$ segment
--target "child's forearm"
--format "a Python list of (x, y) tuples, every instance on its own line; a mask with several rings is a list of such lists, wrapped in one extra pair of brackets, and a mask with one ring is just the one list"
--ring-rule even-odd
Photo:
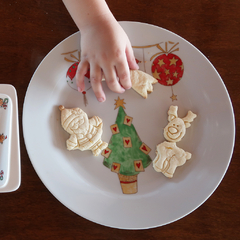
[(106, 0), (63, 0), (64, 3), (71, 16), (76, 24), (80, 31), (84, 31), (84, 29), (94, 24), (100, 20), (105, 19), (114, 18), (105, 1)]

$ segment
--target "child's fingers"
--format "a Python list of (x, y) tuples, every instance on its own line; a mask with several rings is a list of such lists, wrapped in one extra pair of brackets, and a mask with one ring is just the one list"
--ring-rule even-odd
[(117, 64), (116, 65), (116, 69), (117, 75), (119, 79), (119, 81), (121, 85), (124, 89), (130, 89), (132, 85), (131, 83), (130, 76), (129, 66), (128, 65), (126, 59), (124, 61), (120, 62)]
[(90, 70), (90, 79), (92, 88), (94, 93), (96, 97), (99, 102), (104, 102), (106, 99), (106, 97), (102, 87), (102, 73), (101, 68), (97, 65), (91, 65)]
[(106, 82), (110, 90), (112, 90), (114, 92), (119, 93), (123, 93), (125, 90), (120, 84), (117, 78), (116, 70), (115, 67), (110, 67), (107, 69), (103, 69), (104, 74)]
[(126, 48), (126, 55), (128, 63), (130, 69), (135, 70), (139, 69), (139, 67), (137, 63), (136, 62), (134, 55), (133, 50), (130, 44), (131, 43), (129, 43)]
[(76, 82), (78, 89), (79, 93), (80, 92), (84, 91), (85, 87), (84, 79), (85, 75), (87, 72), (89, 68), (89, 63), (86, 61), (81, 61), (78, 66), (76, 74)]

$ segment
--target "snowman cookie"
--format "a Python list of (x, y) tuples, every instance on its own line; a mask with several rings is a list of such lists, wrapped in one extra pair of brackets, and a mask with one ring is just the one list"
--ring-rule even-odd
[(82, 151), (91, 150), (94, 156), (98, 156), (102, 150), (106, 148), (109, 145), (101, 140), (102, 132), (102, 125), (103, 127), (102, 119), (96, 116), (89, 119), (87, 115), (84, 111), (79, 108), (66, 109), (62, 104), (59, 108), (61, 112), (61, 124), (64, 130), (70, 134), (70, 138), (66, 141), (67, 149), (72, 150), (78, 149)]
[(175, 142), (179, 142), (184, 136), (186, 132), (186, 128), (190, 127), (191, 125), (190, 123), (195, 119), (197, 115), (188, 110), (188, 115), (183, 118), (179, 118), (177, 114), (178, 106), (170, 106), (168, 113), (168, 119), (169, 123), (164, 129), (164, 136), (167, 141), (165, 141), (157, 146), (157, 152), (156, 150), (157, 155), (153, 162), (153, 167), (157, 172), (161, 172), (167, 177), (172, 178), (175, 171), (177, 167), (182, 165), (191, 158), (191, 153), (185, 151), (177, 146)]

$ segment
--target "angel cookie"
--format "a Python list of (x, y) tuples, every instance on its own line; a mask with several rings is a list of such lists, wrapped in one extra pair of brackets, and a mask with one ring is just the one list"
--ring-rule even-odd
[(59, 108), (61, 112), (61, 124), (64, 130), (70, 134), (70, 138), (66, 141), (67, 149), (72, 150), (78, 149), (82, 151), (91, 150), (94, 156), (98, 156), (101, 152), (104, 149), (109, 145), (101, 140), (102, 130), (102, 125), (103, 125), (102, 121), (99, 117), (95, 116), (89, 119), (87, 115), (84, 111), (79, 108), (65, 109), (65, 107), (61, 105)]
[(168, 119), (169, 123), (164, 129), (164, 136), (167, 140), (157, 146), (157, 152), (156, 150), (157, 155), (153, 162), (153, 167), (157, 172), (161, 172), (167, 177), (172, 178), (175, 171), (177, 167), (182, 165), (191, 158), (191, 153), (185, 151), (177, 146), (175, 142), (179, 142), (184, 136), (186, 132), (186, 128), (190, 127), (192, 122), (197, 115), (188, 110), (187, 116), (183, 118), (179, 118), (177, 114), (178, 106), (170, 106), (168, 113)]
[(152, 84), (154, 84), (158, 82), (155, 78), (148, 74), (142, 71), (138, 70), (130, 70), (130, 76), (132, 84), (132, 88), (143, 97), (146, 99), (149, 93), (153, 92), (153, 88)]

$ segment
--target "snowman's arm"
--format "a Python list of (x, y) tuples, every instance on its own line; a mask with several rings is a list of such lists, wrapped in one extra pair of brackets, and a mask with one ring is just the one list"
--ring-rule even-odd
[(78, 144), (78, 142), (77, 138), (75, 134), (71, 134), (73, 135), (70, 135), (70, 137), (66, 142), (67, 148), (68, 150), (72, 150), (75, 149)]
[(95, 142), (93, 142), (88, 138), (85, 136), (83, 134), (81, 138), (78, 138), (78, 149), (82, 151), (89, 150), (92, 146), (94, 143)]
[(91, 147), (93, 143), (85, 136), (81, 134), (76, 135), (74, 134), (73, 133), (67, 141), (67, 149), (69, 150), (73, 150), (78, 149), (82, 151), (86, 150), (90, 147)]
[(102, 119), (97, 116), (95, 116), (89, 119), (89, 124), (99, 128), (100, 127), (102, 127)]

